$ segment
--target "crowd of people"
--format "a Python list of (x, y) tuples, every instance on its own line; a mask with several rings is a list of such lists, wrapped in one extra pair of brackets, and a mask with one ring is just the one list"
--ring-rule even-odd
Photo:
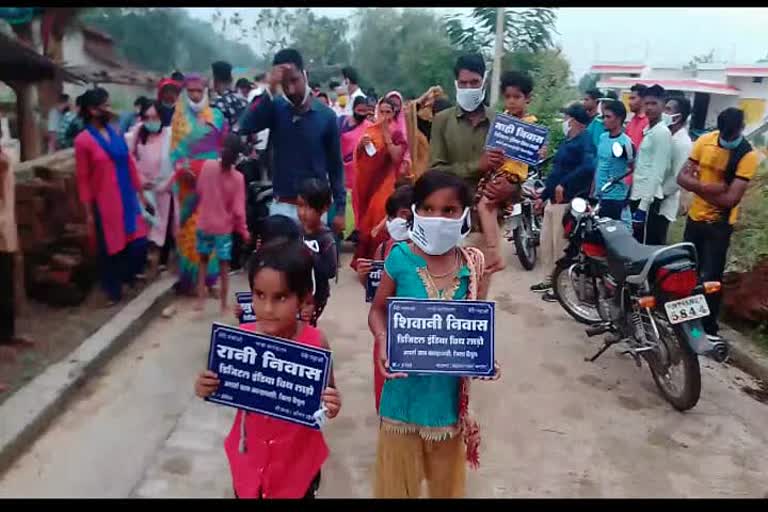
[[(669, 94), (658, 84), (648, 86), (637, 84), (630, 88), (629, 107), (632, 117), (628, 122), (624, 103), (597, 90), (587, 91), (583, 101), (566, 107), (563, 128), (566, 139), (555, 152), (553, 169), (546, 180), (546, 188), (536, 202), (536, 208), (543, 211), (541, 242), (542, 263), (552, 269), (567, 243), (563, 235), (562, 217), (574, 197), (595, 197), (599, 199), (601, 216), (625, 221), (638, 242), (649, 245), (666, 245), (669, 226), (682, 214), (687, 216), (683, 240), (695, 244), (701, 277), (705, 281), (720, 281), (723, 276), (730, 239), (738, 214), (738, 205), (760, 162), (759, 155), (744, 138), (744, 112), (736, 108), (726, 108), (717, 117), (717, 130), (704, 134), (693, 142), (687, 128), (691, 105), (685, 95)], [(720, 340), (718, 320), (722, 295), (718, 293), (706, 296), (711, 315), (704, 320), (704, 331), (712, 341)], [(532, 291), (543, 293), (543, 300), (556, 301), (550, 278), (533, 286)], [(603, 192), (604, 184), (626, 175), (625, 180)]]
[[(373, 344), (374, 406), (380, 418), (374, 491), (376, 497), (417, 497), (424, 479), (432, 497), (464, 497), (466, 464), (478, 466), (480, 431), (469, 410), (470, 379), (451, 376), (419, 376), (390, 373), (386, 353), (386, 306), (388, 297), (424, 299), (486, 299), (493, 274), (505, 268), (499, 223), (502, 212), (519, 199), (529, 167), (485, 145), (494, 114), (486, 100), (487, 67), (481, 54), (462, 55), (455, 63), (455, 106), (450, 103), (439, 85), (410, 101), (394, 90), (373, 101), (361, 89), (355, 69), (343, 69), (344, 84), (330, 83), (328, 92), (310, 81), (300, 52), (284, 48), (274, 56), (272, 69), (252, 82), (242, 78), (233, 85), (232, 68), (227, 62), (212, 63), (212, 81), (199, 74), (174, 75), (159, 82), (156, 99), (138, 98), (133, 112), (118, 121), (106, 90), (94, 87), (79, 97), (71, 115), (68, 97), (61, 97), (59, 125), (53, 129), (61, 147), (74, 144), (79, 195), (100, 256), (102, 285), (111, 304), (121, 301), (123, 285), (164, 270), (174, 258), (178, 293), (194, 296), (200, 309), (209, 295), (219, 294), (222, 311), (228, 310), (228, 275), (233, 259), (233, 236), (254, 247), (247, 270), (257, 322), (242, 327), (317, 347), (330, 347), (317, 322), (330, 299), (349, 199), (354, 225), (349, 240), (356, 244), (351, 264), (363, 285), (374, 261), (384, 261), (384, 274), (368, 315)], [(640, 243), (666, 244), (668, 224), (684, 209), (688, 215), (684, 239), (696, 244), (703, 279), (718, 280), (723, 273), (727, 248), (740, 201), (758, 165), (757, 155), (743, 138), (744, 117), (740, 109), (725, 109), (718, 118), (718, 129), (692, 142), (685, 126), (692, 107), (686, 97), (668, 94), (659, 86), (637, 85), (630, 90), (629, 113), (615, 94), (589, 90), (582, 101), (563, 108), (565, 140), (554, 151), (552, 169), (534, 206), (544, 215), (541, 243), (542, 264), (552, 267), (564, 248), (562, 218), (572, 198), (598, 196), (603, 215), (628, 223)], [(321, 432), (239, 411), (225, 445), (238, 498), (314, 497), (328, 450)], [(251, 232), (246, 221), (246, 183), (236, 166), (240, 157), (267, 160), (275, 198), (258, 232)], [(530, 124), (538, 120), (528, 109), (536, 88), (532, 78), (522, 71), (503, 73), (500, 88), (505, 113)], [(333, 419), (343, 403), (332, 376), (323, 396), (325, 416)], [(196, 379), (195, 390), (203, 398), (219, 389), (218, 375), (206, 370)], [(708, 335), (717, 336), (718, 296), (707, 295), (712, 313), (704, 325)], [(624, 181), (604, 194), (598, 194), (605, 182), (626, 175)], [(555, 300), (548, 280), (531, 288)], [(686, 190), (693, 201), (680, 200)]]

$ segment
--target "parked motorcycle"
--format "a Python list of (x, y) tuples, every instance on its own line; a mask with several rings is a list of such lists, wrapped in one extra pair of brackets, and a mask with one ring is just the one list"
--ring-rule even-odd
[[(703, 355), (721, 363), (728, 358), (728, 345), (723, 341), (711, 342), (704, 333), (701, 320), (710, 314), (704, 295), (719, 292), (720, 282), (699, 282), (696, 250), (692, 243), (680, 243), (667, 246), (646, 246), (637, 242), (625, 223), (599, 216), (599, 206), (576, 197), (563, 221), (569, 244), (553, 275), (553, 289), (562, 307), (575, 319), (591, 326), (586, 330), (589, 337), (607, 333), (602, 348), (587, 361), (593, 362), (614, 344), (625, 343), (628, 348), (623, 353), (631, 355), (639, 368), (643, 359), (647, 362), (654, 380), (662, 395), (675, 409), (683, 411), (695, 406), (700, 397), (701, 377), (698, 356)], [(602, 194), (627, 176), (623, 175), (606, 183), (598, 194)]]
[(246, 185), (246, 221), (252, 240), (248, 247), (244, 247), (240, 254), (243, 266), (255, 247), (255, 242), (261, 231), (261, 224), (265, 218), (269, 216), (269, 207), (274, 197), (272, 184), (268, 171), (260, 159), (245, 157), (235, 167), (244, 174)]
[(504, 237), (514, 243), (517, 256), (524, 269), (531, 270), (535, 267), (537, 259), (537, 249), (540, 243), (540, 234), (542, 222), (542, 216), (534, 210), (535, 201), (545, 188), (545, 183), (540, 177), (540, 168), (546, 161), (545, 159), (529, 172), (529, 176), (522, 186), (522, 201), (513, 205), (511, 212), (504, 217), (505, 232)]

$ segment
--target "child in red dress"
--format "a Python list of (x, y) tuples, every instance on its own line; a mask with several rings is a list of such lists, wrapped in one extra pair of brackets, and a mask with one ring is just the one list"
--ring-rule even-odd
[[(413, 217), (411, 207), (413, 200), (413, 185), (402, 185), (395, 190), (386, 201), (385, 207), (387, 216), (386, 223), (388, 238), (378, 246), (375, 252), (377, 260), (384, 261), (395, 243), (409, 239), (408, 226)], [(384, 383), (384, 377), (378, 370), (377, 360), (379, 347), (378, 342), (374, 339), (373, 359), (375, 408), (378, 413), (381, 394)], [(372, 260), (359, 258), (356, 267), (359, 279), (362, 285), (366, 287), (367, 279), (371, 269)]]
[[(239, 410), (225, 444), (225, 450), (229, 460), (235, 494), (239, 498), (314, 498), (320, 483), (320, 470), (328, 455), (328, 449), (321, 431), (269, 417)], [(329, 349), (328, 343), (322, 332), (297, 318), (303, 304), (312, 298), (312, 258), (304, 244), (294, 240), (276, 240), (262, 246), (251, 259), (249, 276), (253, 297), (253, 308), (257, 321), (241, 328), (259, 333), (291, 340), (311, 346)], [(341, 397), (335, 386), (334, 376), (331, 372), (328, 386), (321, 395), (328, 419), (336, 418), (341, 406)], [(215, 372), (205, 371), (199, 375), (195, 385), (196, 395), (202, 398), (209, 396), (218, 389), (220, 382)]]

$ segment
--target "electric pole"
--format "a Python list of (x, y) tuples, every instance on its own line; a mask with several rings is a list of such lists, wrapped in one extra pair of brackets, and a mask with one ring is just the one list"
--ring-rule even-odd
[(501, 68), (501, 64), (504, 48), (503, 49), (504, 39), (504, 30), (505, 8), (497, 8), (496, 38), (495, 40), (493, 66), (492, 73), (490, 106), (494, 111), (498, 102)]

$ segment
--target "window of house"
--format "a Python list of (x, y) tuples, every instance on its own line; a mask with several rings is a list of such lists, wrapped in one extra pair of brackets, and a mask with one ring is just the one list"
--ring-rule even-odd
[(753, 77), (752, 82), (753, 83), (763, 83), (763, 77)]

